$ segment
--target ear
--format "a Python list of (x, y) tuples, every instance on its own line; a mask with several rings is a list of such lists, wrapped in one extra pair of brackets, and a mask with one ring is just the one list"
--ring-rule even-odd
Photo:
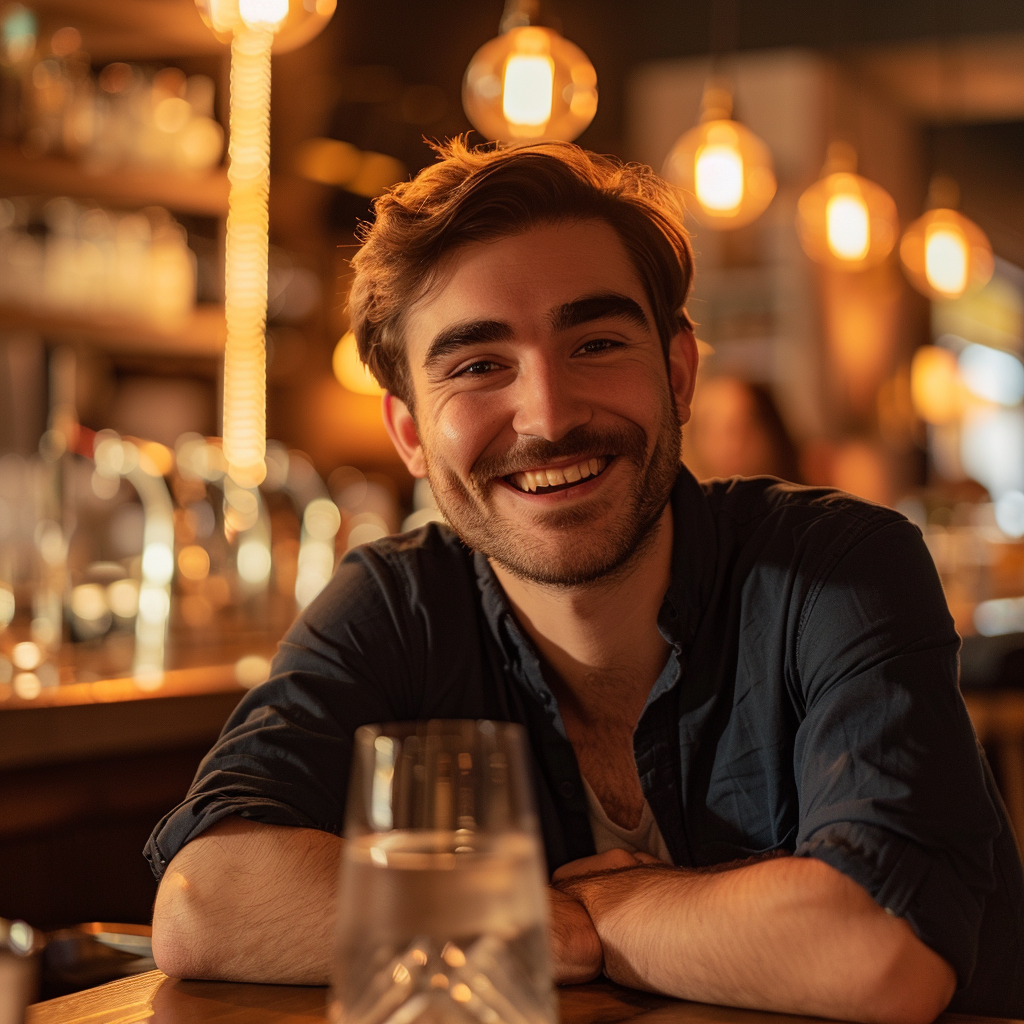
[(668, 364), (670, 385), (675, 398), (680, 423), (685, 425), (691, 416), (691, 406), (699, 359), (696, 340), (691, 328), (681, 329), (670, 341)]
[(427, 476), (426, 464), (414, 419), (405, 403), (387, 391), (382, 398), (382, 414), (385, 427), (393, 444), (412, 476), (422, 478)]

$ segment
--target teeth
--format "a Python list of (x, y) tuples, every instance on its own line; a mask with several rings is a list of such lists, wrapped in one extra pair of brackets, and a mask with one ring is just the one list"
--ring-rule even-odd
[(519, 489), (532, 493), (539, 489), (577, 482), (599, 473), (608, 462), (602, 458), (593, 458), (574, 465), (559, 468), (530, 470), (514, 474), (513, 481)]

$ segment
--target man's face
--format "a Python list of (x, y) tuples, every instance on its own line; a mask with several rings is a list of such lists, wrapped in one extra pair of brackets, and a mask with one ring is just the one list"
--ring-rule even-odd
[(415, 423), (396, 399), (388, 406), (388, 427), (413, 474), (428, 476), (440, 509), (464, 541), (523, 579), (566, 587), (591, 582), (622, 568), (643, 543), (665, 507), (679, 464), (680, 422), (687, 417), (695, 359), (691, 334), (682, 333), (672, 342), (671, 379), (646, 295), (617, 233), (602, 221), (548, 224), (490, 242), (469, 244), (455, 252), (437, 284), (408, 311), (406, 340), (416, 412)]

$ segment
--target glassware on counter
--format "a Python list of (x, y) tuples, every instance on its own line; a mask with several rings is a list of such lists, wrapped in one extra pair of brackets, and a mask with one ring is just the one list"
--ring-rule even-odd
[(526, 761), (525, 734), (519, 725), (486, 721), (436, 721), (362, 727), (356, 734), (341, 873), (336, 957), (329, 1011), (331, 1020), (348, 1024), (381, 1024), (385, 1022), (488, 1021), (505, 1024), (554, 1024), (557, 1015), (547, 935), (547, 904), (543, 860)]

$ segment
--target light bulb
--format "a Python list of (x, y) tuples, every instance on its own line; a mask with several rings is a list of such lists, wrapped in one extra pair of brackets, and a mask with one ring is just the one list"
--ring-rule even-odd
[(505, 67), (502, 92), (502, 113), (509, 123), (524, 131), (535, 128), (540, 135), (551, 118), (554, 83), (554, 65), (550, 57), (517, 53), (510, 57)]
[(582, 50), (551, 29), (530, 25), (519, 25), (482, 45), (470, 62), (463, 81), (463, 105), (468, 118), (477, 130), (488, 139), (508, 142), (543, 139), (569, 141), (575, 139), (591, 122), (597, 110), (597, 77), (593, 66)]
[(916, 289), (933, 300), (948, 300), (958, 298), (985, 285), (992, 277), (994, 266), (991, 246), (983, 231), (969, 219), (952, 209), (942, 208), (929, 211), (909, 226), (900, 244), (900, 255), (907, 277)]
[(860, 195), (841, 194), (830, 197), (826, 205), (826, 231), (829, 248), (837, 258), (856, 261), (862, 260), (870, 249), (870, 225), (867, 207)]
[(801, 244), (809, 257), (828, 266), (847, 271), (859, 271), (878, 264), (892, 251), (897, 235), (898, 221), (895, 203), (884, 189), (860, 175), (847, 170), (826, 174), (802, 194), (798, 203), (797, 226)]
[(939, 226), (926, 231), (925, 248), (925, 274), (930, 285), (937, 291), (953, 297), (961, 295), (966, 288), (967, 282), (968, 252), (967, 241), (961, 232), (952, 227)]
[(701, 123), (681, 136), (668, 155), (663, 170), (665, 177), (693, 194), (696, 200), (691, 211), (702, 224), (718, 229), (737, 228), (749, 223), (764, 211), (775, 194), (776, 186), (771, 154), (765, 143), (744, 126), (731, 118), (732, 97), (727, 81), (711, 78), (706, 85), (702, 105)]
[(264, 26), (275, 28), (283, 22), (288, 14), (288, 0), (238, 0), (239, 15), (244, 23), (251, 28)]
[(337, 0), (196, 0), (196, 4), (204, 21), (220, 39), (227, 41), (242, 26), (272, 28), (274, 32), (273, 53), (286, 52), (306, 43), (321, 31), (333, 15)]
[(743, 160), (736, 143), (734, 130), (726, 126), (720, 126), (718, 134), (734, 136), (726, 141), (717, 141), (710, 139), (696, 151), (694, 171), (694, 189), (698, 202), (707, 209), (718, 213), (727, 214), (739, 208), (744, 197), (744, 169)]

